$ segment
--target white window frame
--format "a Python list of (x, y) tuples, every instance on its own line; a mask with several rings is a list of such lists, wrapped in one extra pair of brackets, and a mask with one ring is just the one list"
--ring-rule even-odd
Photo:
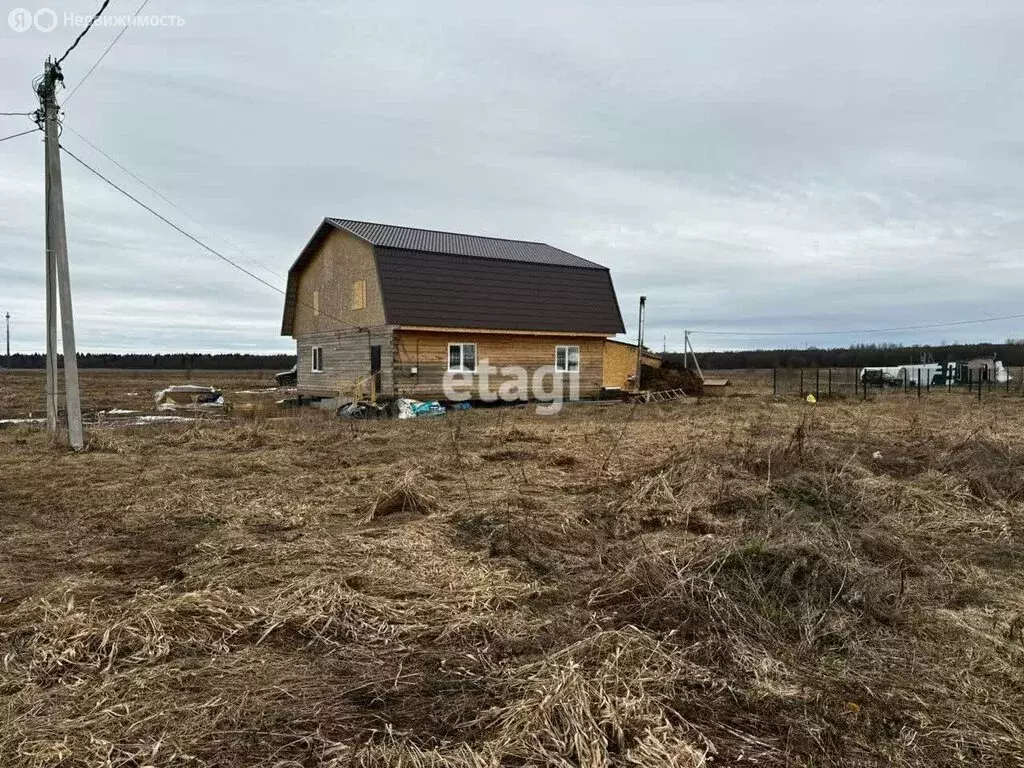
[(322, 346), (313, 346), (311, 349), (311, 373), (323, 373), (323, 350)]
[[(478, 355), (477, 343), (449, 343), (447, 346), (447, 371), (453, 372), (476, 373), (479, 360)], [(467, 347), (473, 347), (473, 357), (474, 363), (472, 368), (465, 367), (465, 360), (464, 349)], [(460, 347), (459, 360), (459, 364), (456, 368), (452, 366), (452, 359), (451, 352), (453, 347)]]
[[(580, 347), (577, 345), (557, 345), (555, 351), (555, 370), (559, 373), (579, 373), (581, 365)], [(560, 353), (564, 350), (565, 357), (565, 367), (559, 366), (559, 359)], [(572, 350), (575, 350), (575, 368), (572, 367)]]

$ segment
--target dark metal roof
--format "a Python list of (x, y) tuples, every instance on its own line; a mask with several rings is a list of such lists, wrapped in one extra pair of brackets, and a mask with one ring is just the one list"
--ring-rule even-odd
[(328, 222), (351, 233), (375, 246), (463, 256), (497, 259), (511, 261), (595, 269), (605, 269), (600, 265), (543, 243), (515, 240), (388, 225), (344, 219), (328, 218)]
[(295, 312), (298, 302), (298, 279), (331, 231), (341, 229), (373, 245), (387, 324), (457, 328), (613, 334), (625, 332), (609, 269), (544, 244), (389, 226), (338, 219), (325, 219), (289, 271), (282, 335), (292, 335)]
[(555, 265), (481, 259), (472, 257), (377, 247), (375, 251), (388, 324), (397, 325), (611, 334), (623, 333), (624, 329), (610, 274), (607, 269), (579, 269)]

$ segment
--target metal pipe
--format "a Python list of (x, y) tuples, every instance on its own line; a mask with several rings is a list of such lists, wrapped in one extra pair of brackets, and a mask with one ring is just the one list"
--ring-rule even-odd
[(645, 310), (646, 300), (646, 296), (641, 295), (639, 303), (638, 336), (637, 349), (636, 374), (635, 386), (638, 392), (641, 388), (642, 370), (642, 355), (644, 335)]

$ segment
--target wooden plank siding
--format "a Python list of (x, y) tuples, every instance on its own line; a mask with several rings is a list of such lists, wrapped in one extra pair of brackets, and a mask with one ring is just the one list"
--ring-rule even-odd
[[(297, 390), (299, 395), (333, 397), (340, 393), (344, 395), (351, 394), (352, 384), (370, 375), (370, 345), (381, 345), (381, 370), (379, 394), (386, 397), (392, 395), (394, 384), (393, 374), (394, 366), (393, 328), (389, 326), (379, 326), (368, 330), (352, 329), (327, 331), (300, 335), (297, 339), (297, 353), (298, 371)], [(323, 373), (312, 373), (312, 348), (319, 345), (323, 351)], [(368, 382), (362, 388), (365, 394), (369, 394)]]
[[(637, 357), (637, 348), (635, 344), (630, 344), (613, 340), (607, 340), (604, 345), (604, 386), (609, 389), (614, 388), (625, 390), (635, 390), (637, 385), (629, 377), (635, 377)], [(660, 369), (663, 361), (654, 355), (643, 353), (643, 364)]]
[[(532, 378), (538, 368), (555, 365), (555, 348), (559, 345), (579, 346), (580, 350), (579, 393), (584, 399), (599, 396), (603, 383), (603, 338), (594, 336), (536, 335), (526, 333), (450, 332), (411, 331), (400, 329), (395, 331), (394, 352), (394, 383), (396, 395), (418, 399), (444, 399), (443, 380), (448, 367), (448, 343), (476, 343), (478, 367), (485, 361), (498, 368), (515, 365), (527, 369), (531, 379), (530, 398), (538, 394), (532, 391)], [(490, 390), (495, 393), (504, 379), (495, 375), (490, 382)], [(474, 376), (473, 399), (480, 399), (479, 383)]]

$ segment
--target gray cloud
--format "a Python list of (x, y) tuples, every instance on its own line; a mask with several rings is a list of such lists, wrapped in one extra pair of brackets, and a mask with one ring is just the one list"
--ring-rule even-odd
[[(269, 280), (280, 279), (245, 260), (231, 242), (282, 274), (324, 215), (543, 240), (611, 266), (629, 325), (640, 293), (649, 295), (650, 340), (679, 346), (683, 328), (807, 333), (770, 342), (832, 344), (863, 340), (997, 339), (1024, 335), (1018, 322), (869, 336), (810, 336), (815, 331), (887, 327), (1014, 314), (1024, 280), (1021, 160), (1024, 113), (1017, 103), (1023, 64), (1024, 7), (1016, 2), (844, 2), (708, 0), (672, 3), (559, 2), (500, 5), (463, 2), (299, 3), (153, 1), (146, 12), (180, 14), (184, 27), (130, 29), (66, 109), (66, 122), (209, 225), (201, 228), (156, 198), (66, 131), (66, 147), (174, 220)], [(66, 159), (67, 208), (80, 346), (85, 350), (290, 349), (278, 332), (282, 298), (201, 250)], [(18, 349), (42, 347), (42, 152), (36, 136), (0, 143), (0, 298), (15, 316)], [(32, 109), (30, 82), (46, 53), (60, 53), (77, 30), (15, 33), (0, 25), (0, 110)], [(118, 30), (106, 28), (92, 31), (64, 66), (69, 85), (77, 82)], [(704, 346), (766, 345), (763, 337), (697, 337)], [(21, 3), (88, 14), (91, 2)], [(13, 133), (25, 118), (0, 118), (0, 134)]]

